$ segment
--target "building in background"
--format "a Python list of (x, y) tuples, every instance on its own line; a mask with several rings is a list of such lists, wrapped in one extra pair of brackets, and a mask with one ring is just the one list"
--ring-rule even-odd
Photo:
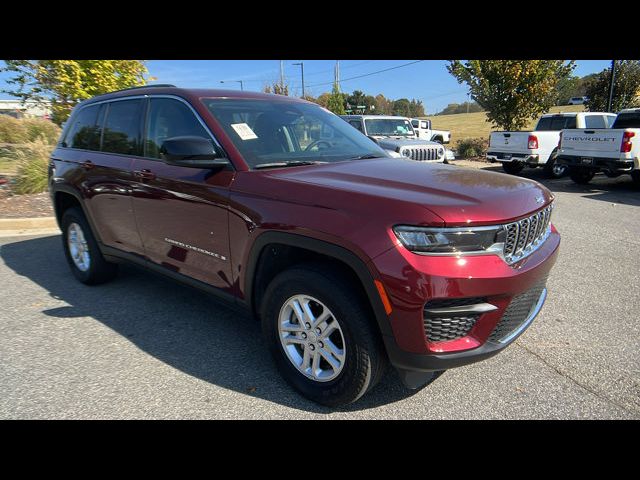
[(3, 114), (11, 116), (15, 118), (42, 118), (51, 119), (51, 107), (50, 102), (38, 102), (28, 101), (24, 103), (20, 100), (0, 100), (0, 114)]

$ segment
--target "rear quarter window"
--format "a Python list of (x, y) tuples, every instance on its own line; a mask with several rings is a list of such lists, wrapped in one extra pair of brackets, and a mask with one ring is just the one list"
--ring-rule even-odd
[(98, 121), (101, 105), (92, 105), (83, 108), (75, 115), (63, 142), (62, 146), (70, 148), (89, 150), (99, 150), (101, 129)]
[(576, 129), (576, 116), (556, 115), (557, 116), (545, 117), (541, 118), (536, 126), (536, 131), (557, 131), (565, 129)]

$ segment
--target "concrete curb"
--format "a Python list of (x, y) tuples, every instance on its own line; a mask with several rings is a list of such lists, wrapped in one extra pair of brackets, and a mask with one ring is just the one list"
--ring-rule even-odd
[(0, 236), (5, 237), (9, 236), (26, 235), (53, 234), (60, 232), (55, 217), (37, 217), (33, 218), (14, 218), (0, 219)]

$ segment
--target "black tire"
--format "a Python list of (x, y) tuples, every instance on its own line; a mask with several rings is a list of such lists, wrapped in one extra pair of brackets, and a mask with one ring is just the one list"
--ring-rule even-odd
[(635, 170), (631, 172), (631, 175), (633, 183), (636, 188), (640, 188), (640, 170)]
[(503, 169), (504, 169), (506, 173), (513, 174), (517, 174), (521, 172), (524, 168), (525, 164), (524, 162), (514, 161), (510, 162), (502, 162)]
[(568, 166), (564, 165), (558, 165), (556, 161), (557, 157), (557, 149), (551, 153), (549, 158), (543, 168), (544, 173), (547, 178), (555, 179), (560, 178), (566, 175), (568, 171)]
[[(116, 276), (118, 269), (118, 265), (113, 263), (107, 262), (100, 251), (93, 233), (83, 212), (80, 207), (71, 207), (64, 212), (61, 221), (63, 247), (67, 261), (75, 277), (81, 282), (88, 285), (95, 285), (107, 282)], [(82, 231), (87, 245), (87, 249), (89, 256), (89, 268), (83, 271), (75, 264), (70, 251), (68, 242), (69, 228), (73, 224), (78, 225)]]
[(575, 167), (570, 167), (569, 171), (570, 179), (577, 184), (585, 185), (589, 183), (593, 178), (595, 174), (595, 171), (588, 168), (582, 167), (577, 167), (573, 166)]
[[(386, 370), (387, 360), (383, 345), (370, 311), (362, 297), (345, 278), (336, 271), (319, 264), (307, 263), (287, 270), (276, 276), (266, 290), (261, 310), (262, 327), (265, 338), (280, 372), (287, 382), (307, 398), (320, 404), (333, 407), (349, 404), (360, 398), (378, 382)], [(298, 294), (311, 296), (326, 305), (338, 322), (342, 331), (346, 353), (342, 369), (336, 378), (323, 382), (317, 381), (307, 377), (290, 361), (280, 340), (278, 326), (281, 309), (291, 297)]]

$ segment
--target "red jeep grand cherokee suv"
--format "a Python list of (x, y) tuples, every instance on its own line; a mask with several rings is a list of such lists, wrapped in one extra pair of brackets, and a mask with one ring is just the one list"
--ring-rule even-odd
[(114, 278), (118, 262), (130, 261), (203, 289), (240, 306), (262, 321), (263, 332), (281, 373), (302, 394), (319, 403), (335, 406), (355, 401), (378, 382), (390, 362), (406, 386), (415, 389), (429, 382), (441, 371), (485, 359), (501, 351), (530, 325), (546, 298), (545, 282), (557, 254), (561, 237), (550, 222), (553, 196), (537, 182), (507, 175), (388, 157), (384, 150), (339, 117), (312, 103), (284, 96), (221, 90), (188, 90), (161, 85), (123, 90), (79, 103), (68, 122), (50, 162), (50, 193), (63, 235), (64, 250), (73, 274), (84, 284), (97, 284)]

